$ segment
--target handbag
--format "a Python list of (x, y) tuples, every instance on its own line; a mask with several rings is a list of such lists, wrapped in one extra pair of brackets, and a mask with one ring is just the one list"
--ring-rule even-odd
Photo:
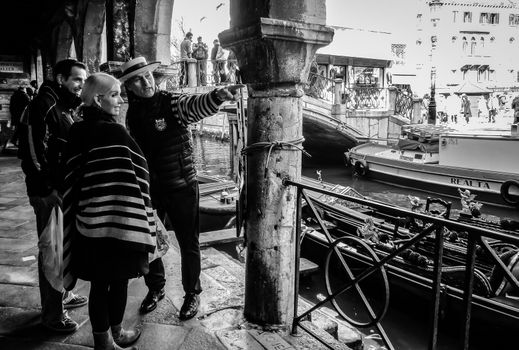
[(156, 210), (154, 210), (154, 216), (156, 227), (156, 248), (154, 252), (150, 253), (150, 257), (149, 261), (151, 262), (157, 259), (162, 257), (166, 254), (170, 247), (169, 236), (167, 231), (164, 225), (158, 216)]
[(59, 205), (55, 205), (52, 209), (45, 227), (38, 240), (38, 246), (42, 259), (42, 268), (44, 275), (51, 287), (57, 291), (63, 291), (63, 283), (63, 214)]

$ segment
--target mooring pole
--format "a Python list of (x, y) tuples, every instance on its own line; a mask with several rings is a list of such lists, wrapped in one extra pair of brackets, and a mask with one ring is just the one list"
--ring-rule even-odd
[(297, 0), (288, 2), (281, 0), (257, 0), (247, 1), (231, 0), (231, 28), (218, 35), (223, 46), (235, 52), (243, 81), (248, 87), (247, 117), (248, 121), (247, 142), (245, 149), (247, 160), (247, 207), (245, 211), (247, 247), (245, 305), (245, 317), (251, 322), (264, 325), (279, 326), (289, 331), (294, 313), (294, 269), (296, 218), (296, 189), (284, 186), (281, 181), (287, 176), (296, 181), (300, 179), (303, 135), (302, 131), (302, 108), (303, 84), (307, 79), (311, 62), (317, 49), (330, 43), (333, 37), (333, 30), (325, 26), (325, 0)]

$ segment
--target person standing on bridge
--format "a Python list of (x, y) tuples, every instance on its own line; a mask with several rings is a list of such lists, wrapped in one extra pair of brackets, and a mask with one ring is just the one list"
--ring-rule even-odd
[[(223, 102), (236, 100), (236, 94), (243, 85), (231, 85), (216, 89), (208, 93), (197, 95), (175, 95), (170, 92), (157, 89), (152, 72), (159, 66), (160, 62), (147, 63), (145, 57), (138, 57), (123, 64), (121, 80), (125, 85), (128, 94), (129, 108), (127, 114), (127, 123), (131, 133), (141, 148), (148, 162), (150, 173), (151, 199), (160, 216), (167, 214), (172, 225), (179, 243), (181, 258), (182, 282), (185, 295), (179, 316), (182, 321), (196, 316), (200, 301), (199, 295), (202, 291), (199, 278), (201, 269), (199, 238), (199, 189), (192, 154), (192, 147), (188, 125), (215, 114)], [(159, 300), (165, 296), (165, 272), (162, 260), (158, 258), (150, 263), (150, 271), (144, 278), (149, 290), (140, 308), (141, 312), (146, 313), (155, 309)]]

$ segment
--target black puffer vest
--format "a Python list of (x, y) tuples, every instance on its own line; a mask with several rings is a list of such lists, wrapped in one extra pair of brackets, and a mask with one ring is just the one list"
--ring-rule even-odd
[(188, 128), (180, 123), (178, 117), (172, 112), (172, 94), (164, 91), (159, 91), (150, 99), (130, 98), (130, 103), (127, 115), (127, 120), (130, 132), (141, 148), (147, 160), (150, 171), (152, 193), (174, 192), (185, 188), (196, 182), (196, 171), (194, 167), (192, 144)]

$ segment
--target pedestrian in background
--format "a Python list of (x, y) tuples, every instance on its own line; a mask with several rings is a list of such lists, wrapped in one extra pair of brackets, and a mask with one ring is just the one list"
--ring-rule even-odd
[(188, 59), (192, 57), (192, 39), (193, 35), (191, 32), (187, 32), (185, 37), (180, 46), (181, 69), (180, 80), (180, 86), (188, 86)]
[[(190, 137), (189, 125), (217, 113), (220, 104), (228, 100), (235, 100), (235, 95), (240, 85), (232, 85), (199, 95), (176, 94), (157, 89), (152, 73), (161, 62), (148, 63), (144, 57), (139, 57), (123, 64), (120, 80), (124, 82), (128, 94), (129, 108), (127, 114), (127, 120), (130, 131), (142, 150), (148, 162), (151, 176), (151, 190), (153, 203), (159, 214), (167, 214), (179, 243), (181, 258), (182, 284), (185, 293), (183, 305), (180, 309), (179, 318), (185, 320), (194, 317), (198, 311), (202, 289), (200, 282), (201, 263), (199, 241), (199, 189), (193, 157), (193, 149)], [(162, 259), (158, 258), (150, 263), (150, 271), (144, 278), (149, 290), (139, 309), (144, 313), (154, 310), (158, 302), (165, 297), (165, 272)]]
[(207, 72), (208, 47), (202, 40), (200, 35), (197, 39), (197, 43), (193, 44), (193, 56), (197, 61), (197, 72), (201, 85), (204, 86), (207, 84), (206, 78)]
[(489, 109), (489, 113), (488, 120), (489, 124), (490, 122), (495, 123), (495, 119), (498, 112), (499, 106), (499, 101), (497, 96), (496, 93), (492, 93), (490, 96), (488, 103)]
[(19, 87), (11, 96), (9, 105), (9, 109), (11, 116), (10, 122), (13, 133), (10, 140), (13, 145), (17, 146), (18, 143), (19, 125), (22, 114), (31, 101), (31, 96), (27, 92), (26, 87)]
[(109, 74), (95, 73), (86, 80), (81, 96), (83, 103), (81, 108), (82, 120), (71, 127), (66, 159), (63, 208), (64, 206), (65, 245), (64, 249), (65, 269), (65, 284), (67, 288), (73, 287), (77, 278), (91, 282), (88, 309), (94, 340), (94, 350), (113, 350), (133, 343), (141, 336), (138, 329), (129, 331), (121, 328), (127, 300), (128, 280), (146, 274), (148, 270), (148, 254), (154, 251), (155, 224), (149, 191), (149, 175), (146, 161), (140, 149), (124, 127), (116, 122), (123, 101), (120, 95), (120, 82)]
[(519, 123), (519, 95), (512, 100), (511, 107), (514, 113), (513, 124), (515, 124)]
[(39, 240), (38, 268), (39, 284), (42, 312), (42, 324), (48, 329), (59, 332), (72, 332), (78, 329), (78, 324), (69, 317), (64, 309), (81, 306), (87, 303), (88, 298), (68, 292), (64, 292), (63, 285), (63, 276), (55, 271), (58, 266), (50, 266), (43, 263), (53, 259), (49, 256), (53, 252), (50, 242), (51, 229), (59, 229), (47, 227), (52, 214), (60, 212), (61, 196), (59, 192), (63, 183), (62, 158), (66, 148), (70, 128), (74, 122), (75, 112), (81, 101), (79, 97), (87, 74), (87, 69), (85, 64), (74, 59), (67, 59), (56, 63), (53, 69), (53, 81), (44, 82), (37, 95), (30, 103), (20, 123), (20, 138), (18, 154), (24, 174), (29, 200), (36, 216), (37, 232)]
[(461, 112), (467, 124), (468, 124), (471, 117), (472, 117), (471, 108), (471, 104), (466, 94), (462, 94), (461, 103)]
[(226, 82), (225, 63), (225, 54), (220, 44), (218, 39), (213, 40), (213, 47), (211, 51), (211, 59), (213, 66), (213, 71), (214, 81), (216, 85)]

